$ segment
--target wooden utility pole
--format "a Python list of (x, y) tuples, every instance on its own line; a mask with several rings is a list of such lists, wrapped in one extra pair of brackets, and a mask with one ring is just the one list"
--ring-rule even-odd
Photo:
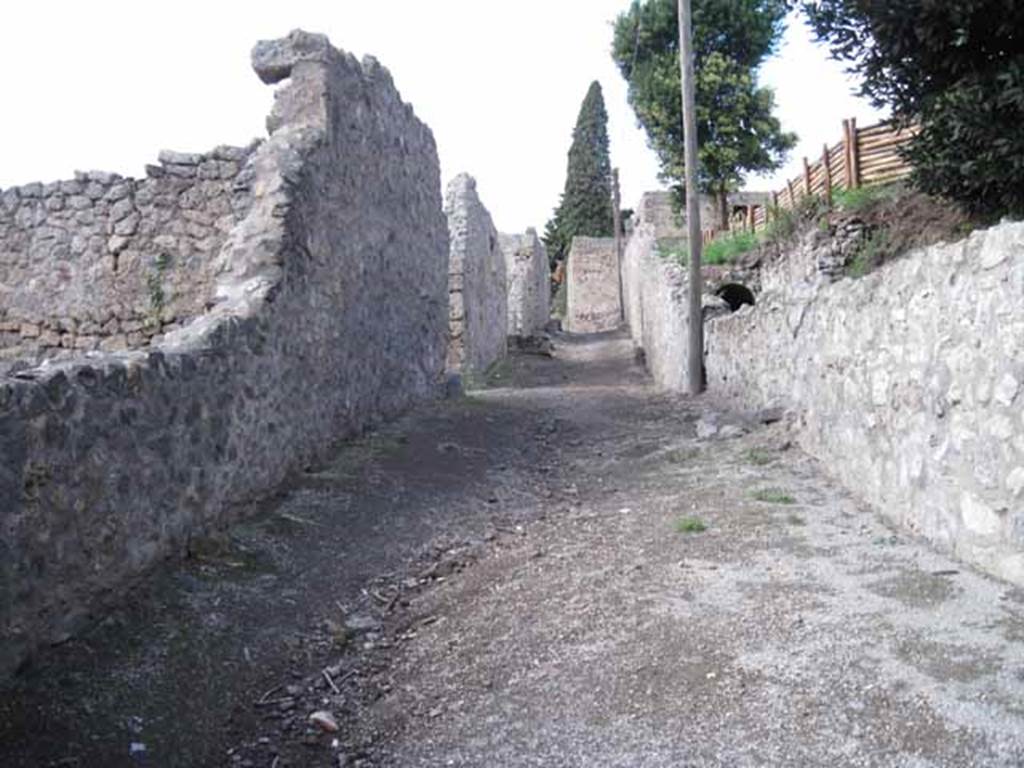
[(616, 167), (612, 172), (613, 212), (614, 243), (616, 258), (616, 265), (618, 276), (618, 289), (620, 312), (620, 321), (625, 321), (625, 313), (623, 279), (622, 267), (623, 261), (622, 241), (621, 202), (619, 180), (619, 171)]
[(704, 389), (703, 360), (702, 276), (701, 271), (702, 239), (700, 213), (700, 200), (697, 185), (697, 141), (695, 111), (695, 93), (692, 42), (692, 21), (690, 0), (678, 0), (678, 15), (684, 144), (686, 203), (686, 213), (688, 228), (689, 262), (689, 309), (688, 313), (689, 341), (687, 376), (689, 394), (699, 395)]

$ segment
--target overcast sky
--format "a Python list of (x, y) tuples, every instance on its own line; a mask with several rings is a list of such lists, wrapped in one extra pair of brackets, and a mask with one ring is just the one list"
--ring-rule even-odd
[[(221, 143), (240, 144), (265, 133), (264, 120), (272, 101), (272, 88), (262, 85), (249, 68), (249, 52), (256, 39), (282, 36), (295, 26), (328, 34), (335, 46), (359, 55), (371, 53), (390, 69), (401, 95), (435, 132), (445, 181), (463, 170), (475, 175), (484, 202), (502, 231), (541, 230), (561, 192), (572, 127), (589, 82), (601, 81), (609, 110), (612, 162), (621, 168), (624, 206), (632, 206), (643, 191), (658, 188), (657, 163), (626, 101), (625, 85), (610, 59), (611, 22), (630, 0), (291, 0), (287, 2), (188, 0), (165, 3), (142, 0), (28, 0), (6, 4), (0, 29), (0, 70), (3, 74), (0, 116), (0, 187), (69, 177), (75, 169), (109, 170), (137, 176), (162, 148), (199, 152)], [(854, 98), (839, 66), (811, 42), (802, 22), (791, 24), (779, 57), (765, 66), (762, 80), (776, 88), (782, 124), (802, 137), (786, 171), (797, 174), (802, 154), (819, 156), (823, 142), (839, 140), (842, 117), (855, 116), (865, 125), (879, 117), (867, 104)], [(777, 189), (784, 175), (771, 179), (750, 179), (749, 188)]]

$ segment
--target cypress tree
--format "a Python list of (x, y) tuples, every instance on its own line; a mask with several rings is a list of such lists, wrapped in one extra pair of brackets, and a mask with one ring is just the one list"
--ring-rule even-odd
[(613, 234), (613, 216), (611, 196), (611, 167), (607, 126), (607, 113), (600, 84), (596, 80), (590, 86), (581, 107), (574, 130), (569, 154), (565, 187), (558, 206), (545, 229), (544, 239), (552, 264), (566, 256), (574, 236), (608, 237)]

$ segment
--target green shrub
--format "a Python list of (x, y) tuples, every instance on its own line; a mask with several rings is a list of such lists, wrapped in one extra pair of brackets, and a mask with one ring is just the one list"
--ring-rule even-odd
[(833, 205), (835, 209), (844, 212), (852, 212), (860, 210), (877, 201), (888, 199), (892, 199), (900, 194), (903, 190), (902, 185), (898, 184), (876, 184), (850, 189), (843, 189), (835, 190), (833, 194)]
[(758, 236), (750, 232), (738, 232), (715, 240), (705, 246), (703, 251), (702, 262), (711, 265), (718, 265), (732, 263), (742, 255), (756, 248), (760, 243)]
[(933, 0), (903, 0), (896, 2), (857, 0), (805, 0), (801, 3), (818, 38), (828, 43), (835, 58), (845, 61), (860, 80), (860, 92), (878, 106), (889, 106), (897, 118), (915, 121), (922, 127), (904, 153), (914, 167), (910, 182), (925, 193), (958, 201), (971, 213), (994, 217), (1004, 214), (1024, 214), (1024, 63), (1021, 32), (1024, 27), (1024, 4), (1018, 0), (959, 0), (950, 3)]
[(869, 233), (860, 245), (856, 253), (848, 266), (846, 271), (849, 276), (859, 278), (868, 274), (885, 261), (891, 254), (892, 246), (889, 234), (885, 229), (876, 229)]
[(688, 263), (688, 245), (686, 239), (680, 238), (659, 238), (655, 245), (655, 252), (661, 259), (671, 261), (684, 266)]

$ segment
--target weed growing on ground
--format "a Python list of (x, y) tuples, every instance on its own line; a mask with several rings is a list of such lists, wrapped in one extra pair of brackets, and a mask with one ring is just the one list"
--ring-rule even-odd
[(868, 274), (885, 261), (891, 250), (890, 236), (883, 228), (872, 232), (864, 239), (847, 268), (847, 274), (855, 278), (859, 278)]
[(684, 267), (688, 262), (688, 248), (685, 239), (673, 238), (660, 238), (656, 244), (655, 251), (661, 259), (674, 262)]
[(762, 237), (765, 242), (779, 244), (789, 239), (795, 234), (798, 222), (796, 217), (792, 211), (779, 207), (775, 207), (770, 210), (768, 223), (762, 233)]
[(752, 250), (760, 245), (760, 238), (752, 232), (737, 232), (737, 233), (712, 241), (704, 247), (702, 259), (703, 263), (711, 265), (729, 264), (735, 261), (744, 254)]
[(752, 448), (747, 452), (746, 457), (748, 461), (756, 466), (764, 466), (771, 463), (775, 458), (766, 450), (758, 448)]
[(668, 451), (665, 455), (668, 461), (672, 463), (677, 463), (681, 464), (686, 463), (694, 459), (699, 455), (699, 451), (696, 449), (684, 449), (681, 448)]
[(678, 520), (676, 524), (676, 531), (680, 533), (700, 533), (706, 531), (707, 527), (706, 523), (697, 517), (683, 517)]
[(760, 489), (752, 493), (752, 497), (757, 501), (774, 504), (792, 504), (796, 503), (796, 499), (791, 495), (779, 489)]
[(833, 195), (833, 204), (835, 209), (844, 212), (853, 212), (864, 208), (877, 201), (895, 198), (904, 191), (901, 184), (875, 184), (856, 188), (836, 190)]

